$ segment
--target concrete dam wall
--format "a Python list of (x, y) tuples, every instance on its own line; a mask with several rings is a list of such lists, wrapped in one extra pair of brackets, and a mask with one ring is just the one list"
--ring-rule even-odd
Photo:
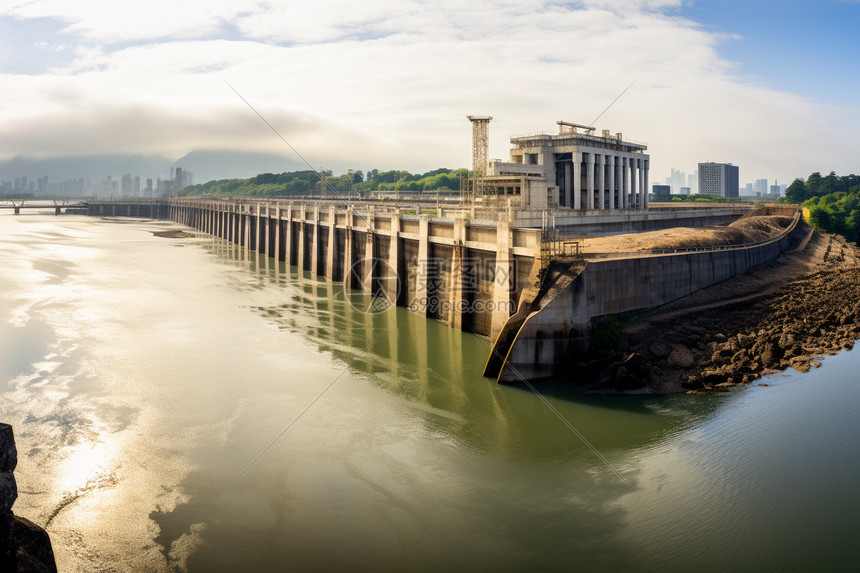
[(762, 243), (701, 251), (584, 261), (567, 280), (567, 284), (549, 300), (544, 300), (518, 324), (514, 316), (510, 330), (517, 329), (516, 335), (503, 332), (488, 364), (486, 375), (496, 376), (499, 382), (513, 382), (551, 376), (561, 373), (572, 374), (571, 365), (588, 347), (592, 321), (597, 318), (653, 308), (740, 274), (755, 266), (772, 261), (799, 240), (799, 235), (805, 232), (799, 211), (794, 210), (792, 224), (777, 237)]
[(422, 316), (439, 320), (455, 328), (494, 338), (514, 310), (529, 277), (540, 249), (540, 231), (536, 229), (516, 229), (507, 222), (404, 213), (399, 210), (345, 207), (336, 205), (222, 201), (207, 199), (178, 199), (170, 202), (167, 215), (170, 219), (293, 265), (311, 273), (374, 295), (392, 304), (405, 307)]
[[(592, 322), (601, 317), (652, 308), (709, 286), (776, 258), (796, 237), (800, 216), (791, 208), (792, 223), (780, 237), (758, 244), (667, 254), (628, 253), (602, 259), (582, 259), (551, 276), (559, 263), (541, 260), (552, 255), (542, 249), (542, 230), (517, 227), (504, 212), (502, 221), (474, 218), (475, 212), (437, 209), (425, 205), (409, 210), (375, 202), (356, 202), (354, 206), (323, 201), (295, 202), (182, 198), (169, 200), (90, 201), (87, 208), (90, 215), (166, 218), (231, 242), (358, 291), (368, 293), (386, 305), (372, 305), (367, 312), (381, 311), (389, 305), (400, 306), (458, 329), (487, 337), (495, 343), (484, 374), (505, 382), (544, 377), (566, 371), (575, 355), (587, 349)], [(649, 229), (670, 227), (672, 221), (685, 226), (703, 226), (761, 212), (741, 205), (632, 214), (624, 212), (581, 218), (575, 232), (591, 230), (591, 225)], [(554, 222), (566, 224), (570, 214), (565, 213)]]

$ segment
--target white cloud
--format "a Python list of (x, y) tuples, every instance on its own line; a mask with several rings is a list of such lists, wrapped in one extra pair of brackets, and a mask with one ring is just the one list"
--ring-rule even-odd
[[(608, 128), (649, 144), (656, 175), (676, 166), (692, 173), (698, 160), (731, 161), (741, 165), (742, 177), (765, 176), (786, 180), (818, 168), (850, 171), (851, 123), (839, 118), (840, 112), (790, 94), (751, 84), (733, 76), (734, 64), (721, 59), (715, 50), (722, 38), (677, 15), (678, 1), (585, 1), (586, 8), (542, 1), (428, 2), (277, 2), (245, 5), (221, 0), (196, 6), (173, 6), (159, 0), (124, 16), (119, 10), (99, 16), (95, 2), (15, 2), (6, 14), (64, 18), (80, 38), (74, 62), (38, 75), (7, 75), (0, 79), (7, 88), (0, 96), (0, 157), (19, 153), (44, 155), (124, 150), (181, 154), (193, 148), (223, 146), (285, 152), (285, 146), (221, 80), (226, 79), (315, 165), (422, 169), (469, 164), (470, 129), (465, 114), (491, 113), (491, 155), (505, 156), (509, 135), (553, 129), (558, 118), (590, 123), (633, 79), (636, 84), (599, 120), (597, 128)], [(233, 23), (243, 39), (208, 39), (227, 22)], [(122, 38), (136, 38), (134, 45), (110, 46)]]

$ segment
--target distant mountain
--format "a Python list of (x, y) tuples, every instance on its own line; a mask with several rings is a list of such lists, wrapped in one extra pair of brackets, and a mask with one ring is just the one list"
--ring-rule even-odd
[(224, 150), (220, 151), (204, 150), (196, 150), (189, 153), (172, 164), (173, 167), (179, 167), (192, 172), (195, 183), (204, 183), (212, 180), (227, 179), (242, 179), (252, 177), (261, 173), (280, 173), (308, 169), (306, 165), (277, 154), (272, 154)]
[(43, 159), (16, 157), (0, 163), (0, 180), (13, 180), (17, 177), (27, 177), (30, 182), (47, 175), (51, 183), (82, 177), (90, 180), (92, 184), (109, 176), (118, 179), (124, 174), (138, 175), (143, 179), (169, 179), (172, 167), (180, 167), (193, 173), (194, 182), (201, 183), (219, 179), (248, 178), (261, 173), (276, 173), (307, 169), (305, 165), (276, 154), (221, 150), (194, 150), (175, 162), (161, 155), (122, 155), (118, 154), (76, 157), (62, 157)]

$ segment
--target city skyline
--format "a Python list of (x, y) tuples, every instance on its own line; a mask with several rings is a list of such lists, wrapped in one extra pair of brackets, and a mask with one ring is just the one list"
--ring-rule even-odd
[[(666, 178), (672, 165), (691, 165), (708, 160), (731, 162), (785, 183), (815, 171), (856, 172), (851, 151), (860, 143), (856, 78), (846, 77), (859, 43), (849, 24), (860, 19), (860, 3), (847, 1), (776, 3), (587, 0), (574, 6), (543, 2), (478, 2), (471, 5), (371, 2), (355, 5), (342, 2), (251, 5), (226, 0), (178, 5), (157, 0), (144, 6), (105, 7), (97, 2), (13, 1), (0, 9), (2, 104), (0, 115), (0, 162), (16, 156), (57, 157), (111, 153), (159, 153), (175, 159), (194, 149), (232, 149), (282, 154), (285, 160), (301, 161), (228, 86), (227, 82), (315, 167), (425, 171), (436, 167), (467, 167), (470, 155), (468, 113), (491, 113), (495, 118), (490, 130), (490, 156), (506, 158), (510, 135), (552, 130), (557, 120), (588, 122), (649, 145), (655, 182)], [(803, 50), (793, 40), (803, 31)]]

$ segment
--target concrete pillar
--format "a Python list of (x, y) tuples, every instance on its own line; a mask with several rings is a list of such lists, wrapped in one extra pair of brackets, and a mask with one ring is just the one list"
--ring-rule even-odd
[(450, 315), (449, 326), (462, 331), (463, 319), (463, 315), (461, 307), (464, 297), (465, 266), (468, 262), (465, 257), (466, 251), (466, 220), (462, 217), (456, 217), (454, 220), (454, 243), (452, 253), (450, 308)]
[(597, 209), (605, 209), (605, 155), (597, 155), (596, 158), (597, 180), (598, 192), (598, 202)]
[(251, 226), (252, 222), (250, 209), (245, 209), (243, 215), (244, 227), (245, 225), (244, 234), (244, 246), (246, 251), (249, 251), (251, 248)]
[(343, 277), (343, 283), (346, 288), (351, 288), (353, 283), (352, 279), (353, 253), (353, 232), (352, 230), (354, 218), (352, 207), (348, 207), (346, 212), (345, 233)]
[(644, 208), (648, 210), (649, 204), (649, 180), (650, 160), (644, 160), (643, 176), (644, 196)]
[(586, 173), (587, 181), (587, 209), (594, 209), (595, 185), (595, 179), (594, 174), (595, 162), (593, 153), (589, 153), (587, 157)]
[(294, 260), (292, 254), (295, 247), (293, 239), (294, 222), (292, 218), (293, 212), (293, 206), (291, 202), (288, 207), (287, 219), (286, 219), (284, 232), (285, 250), (285, 261), (288, 265), (292, 265)]
[(333, 281), (336, 256), (336, 236), (336, 207), (333, 205), (328, 208), (328, 249), (326, 255), (326, 270), (325, 277)]
[(493, 292), (493, 299), (496, 305), (493, 311), (491, 321), (491, 331), (490, 335), (491, 341), (495, 340), (510, 316), (510, 310), (508, 306), (513, 288), (512, 274), (513, 270), (513, 263), (510, 250), (511, 244), (510, 222), (500, 220), (497, 224), (497, 238)]
[(570, 206), (574, 209), (578, 209), (582, 208), (580, 200), (581, 191), (582, 153), (574, 150), (572, 158), (573, 168), (573, 193)]
[(631, 207), (635, 208), (639, 208), (639, 179), (638, 158), (631, 158), (630, 162), (631, 164), (631, 192), (632, 196)]
[(320, 240), (320, 227), (319, 206), (318, 204), (314, 206), (311, 239), (311, 255), (310, 270), (314, 275), (318, 275), (320, 266), (320, 254), (319, 250)]
[(565, 198), (563, 202), (559, 201), (559, 206), (571, 206), (571, 196), (573, 192), (573, 173), (572, 162), (564, 162), (564, 186)]
[(548, 187), (557, 187), (556, 172), (554, 161), (554, 155), (552, 145), (548, 143), (540, 147), (538, 154), (538, 163), (544, 167), (544, 172), (546, 176)]
[(623, 178), (622, 195), (622, 202), (621, 207), (625, 209), (629, 207), (630, 178), (629, 175), (629, 159), (623, 156), (622, 160), (623, 164), (622, 173)]
[(267, 203), (265, 207), (263, 222), (263, 235), (264, 247), (263, 251), (269, 258), (271, 255), (270, 249), (271, 229), (270, 205)]
[(362, 266), (363, 273), (362, 282), (362, 290), (369, 293), (373, 293), (373, 278), (376, 255), (375, 250), (375, 214), (371, 209), (365, 219), (367, 231), (365, 234), (365, 241), (364, 262)]
[(254, 245), (254, 249), (257, 253), (261, 253), (263, 250), (261, 247), (262, 223), (261, 210), (261, 206), (259, 203), (255, 205), (255, 230)]
[(609, 181), (608, 180), (609, 196), (609, 209), (615, 209), (616, 205), (616, 163), (614, 155), (611, 154), (607, 156)]
[(306, 217), (305, 206), (303, 205), (299, 207), (300, 215), (300, 219), (297, 226), (298, 242), (296, 247), (297, 253), (296, 257), (298, 269), (301, 271), (305, 269), (305, 240), (306, 233), (305, 229), (306, 221)]
[(280, 204), (277, 204), (275, 210), (274, 235), (274, 258), (279, 261), (281, 258), (281, 211)]
[(415, 301), (415, 312), (421, 316), (426, 316), (427, 310), (429, 278), (428, 273), (429, 251), (429, 216), (425, 215), (421, 215), (419, 221), (419, 242), (417, 266), (416, 294)]
[(389, 272), (384, 289), (388, 299), (392, 304), (396, 305), (398, 301), (401, 267), (400, 263), (401, 253), (399, 239), (400, 225), (401, 219), (399, 214), (392, 214), (390, 221), (390, 240), (388, 257)]

